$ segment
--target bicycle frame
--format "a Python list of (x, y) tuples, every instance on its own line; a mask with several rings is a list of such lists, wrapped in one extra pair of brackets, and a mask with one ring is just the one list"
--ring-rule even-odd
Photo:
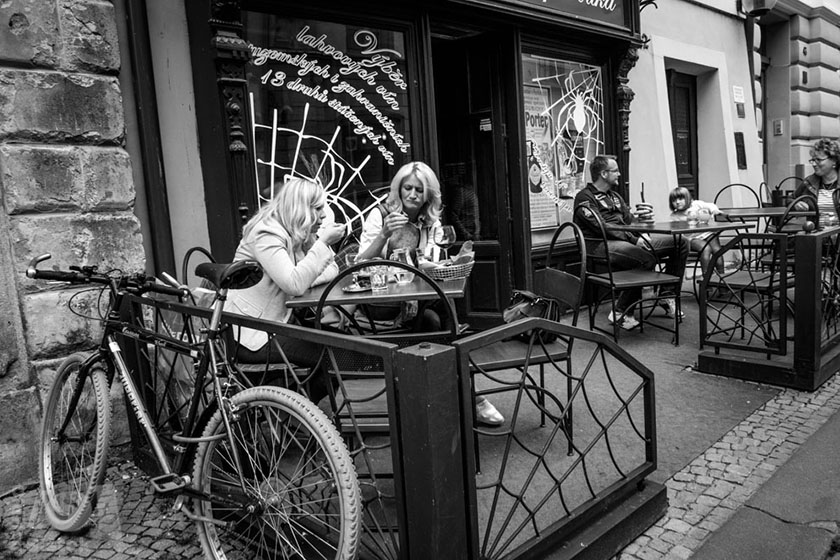
[[(227, 293), (227, 288), (218, 289), (209, 325), (204, 336), (197, 342), (181, 340), (161, 334), (131, 321), (125, 308), (135, 298), (142, 298), (141, 290), (132, 290), (119, 286), (113, 277), (107, 283), (102, 279), (96, 283), (105, 284), (110, 293), (110, 299), (104, 323), (105, 328), (97, 351), (87, 358), (82, 366), (85, 373), (98, 364), (104, 365), (108, 375), (108, 387), (112, 385), (115, 376), (121, 381), (131, 410), (148, 441), (161, 474), (157, 479), (183, 475), (189, 470), (187, 447), (175, 448), (180, 452), (173, 462), (167, 454), (142, 394), (131, 374), (125, 356), (125, 350), (116, 337), (124, 336), (142, 343), (161, 347), (196, 358), (200, 358), (196, 372), (196, 382), (190, 401), (183, 432), (172, 437), (179, 444), (196, 445), (204, 440), (199, 435), (201, 428), (198, 412), (202, 392), (209, 375), (213, 384), (214, 403), (220, 407), (227, 433), (230, 438), (230, 415), (233, 411), (221, 382), (221, 378), (236, 379), (233, 369), (228, 362), (219, 336), (222, 312)], [(73, 410), (84, 390), (86, 375), (81, 375), (74, 389), (69, 410)], [(185, 486), (178, 491), (202, 499), (211, 499)], [(151, 290), (173, 295), (173, 289), (161, 286)], [(69, 416), (63, 420), (59, 434), (63, 434), (70, 420)], [(241, 473), (241, 463), (233, 445), (237, 469)], [(177, 294), (183, 298), (184, 292), (177, 289)], [(240, 474), (240, 484), (244, 487), (245, 483)], [(185, 512), (191, 517), (195, 514)]]

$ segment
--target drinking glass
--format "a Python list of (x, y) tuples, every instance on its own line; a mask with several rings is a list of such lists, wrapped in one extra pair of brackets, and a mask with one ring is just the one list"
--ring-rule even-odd
[[(355, 264), (358, 257), (358, 253), (348, 253), (344, 255), (347, 266), (351, 266)], [(354, 285), (358, 285), (358, 280), (359, 274), (358, 270), (352, 273), (352, 281)]]
[(702, 225), (708, 224), (711, 218), (711, 213), (708, 209), (702, 208), (698, 210), (697, 215), (698, 222)]
[[(398, 285), (403, 285), (412, 282), (415, 274), (404, 268), (393, 267), (392, 270)], [(411, 265), (412, 263), (411, 258), (406, 248), (399, 249), (396, 249), (391, 255), (391, 260)]]
[(698, 216), (697, 211), (693, 209), (686, 210), (687, 222), (690, 227), (695, 227), (698, 222)]
[(448, 259), (448, 249), (456, 240), (456, 235), (454, 227), (450, 225), (437, 227), (434, 233), (434, 243), (443, 249), (444, 257), (442, 260)]
[(381, 292), (387, 290), (387, 278), (389, 267), (382, 265), (374, 265), (369, 268), (370, 274), (371, 288), (373, 292)]

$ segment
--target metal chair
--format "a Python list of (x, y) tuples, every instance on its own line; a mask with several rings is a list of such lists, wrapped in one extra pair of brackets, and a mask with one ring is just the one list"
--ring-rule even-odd
[[(330, 402), (333, 415), (339, 430), (363, 446), (363, 433), (374, 432), (381, 434), (389, 433), (389, 420), (386, 393), (386, 381), (381, 361), (368, 355), (350, 350), (331, 349), (322, 356), (322, 362), (336, 382), (337, 387), (331, 387)], [(420, 269), (409, 264), (387, 260), (378, 260), (377, 264), (408, 270), (432, 288), (437, 296), (432, 302), (437, 304), (435, 309), (443, 312), (440, 330), (420, 332), (406, 326), (395, 325), (385, 328), (374, 319), (364, 320), (365, 311), (338, 307), (337, 311), (345, 317), (348, 331), (356, 335), (391, 343), (403, 348), (423, 342), (448, 344), (458, 336), (457, 316), (454, 307), (438, 284)], [(347, 279), (371, 263), (365, 262), (346, 267), (324, 288), (314, 312), (315, 320), (314, 326), (318, 329), (329, 328), (321, 322), (331, 292), (342, 288), (348, 284)], [(420, 302), (417, 313), (421, 313), (428, 302)]]
[[(545, 268), (536, 271), (534, 275), (534, 292), (539, 296), (556, 300), (571, 316), (571, 324), (576, 327), (583, 298), (586, 276), (586, 248), (580, 228), (572, 222), (566, 222), (556, 229), (549, 246)], [(539, 380), (538, 405), (541, 410), (541, 426), (545, 423), (545, 403), (544, 398), (545, 376), (545, 364), (567, 361), (567, 375), (571, 375), (571, 341), (560, 339), (547, 343), (541, 341), (539, 333), (533, 333), (531, 341), (511, 340), (477, 349), (470, 354), (470, 366), (472, 374), (485, 373), (529, 366), (539, 366)], [(566, 230), (571, 230), (574, 246), (570, 254), (573, 258), (571, 268), (567, 260), (567, 269), (578, 269), (577, 275), (551, 266), (556, 244)], [(505, 389), (498, 390), (476, 391), (476, 395), (491, 394)], [(571, 378), (567, 377), (570, 392)]]
[[(729, 196), (732, 201), (731, 207), (748, 207), (753, 206), (758, 207), (762, 206), (761, 198), (754, 188), (742, 183), (732, 183), (725, 186), (718, 191), (713, 201), (716, 205), (720, 206), (719, 202), (725, 193)], [(739, 195), (740, 204), (735, 204), (736, 198), (735, 194)]]
[[(679, 318), (681, 307), (680, 296), (682, 278), (654, 270), (631, 269), (627, 270), (614, 270), (611, 263), (606, 226), (598, 212), (591, 212), (598, 224), (600, 236), (589, 239), (590, 243), (599, 243), (604, 247), (603, 255), (588, 254), (586, 282), (595, 288), (596, 292), (589, 307), (589, 322), (590, 330), (596, 330), (612, 335), (616, 343), (619, 338), (619, 315), (628, 314), (628, 310), (621, 314), (617, 314), (616, 301), (620, 292), (633, 289), (673, 287), (676, 306), (673, 329), (654, 323), (649, 324), (673, 333), (675, 346), (679, 344)], [(601, 306), (608, 298), (614, 320), (611, 331), (595, 325), (595, 318)], [(652, 302), (655, 306), (665, 297), (657, 294), (650, 298), (641, 299), (631, 305), (631, 309), (638, 306), (639, 330), (643, 330), (646, 319), (643, 308), (644, 302)], [(603, 294), (598, 294), (599, 289)]]

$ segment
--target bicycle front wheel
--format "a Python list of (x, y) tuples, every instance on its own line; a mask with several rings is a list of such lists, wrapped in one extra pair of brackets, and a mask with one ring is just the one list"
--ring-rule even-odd
[(40, 443), (39, 465), (40, 475), (40, 493), (48, 521), (57, 531), (70, 532), (78, 531), (85, 526), (95, 508), (98, 495), (106, 470), (106, 451), (109, 439), (110, 415), (111, 411), (106, 373), (101, 366), (95, 365), (85, 374), (82, 367), (86, 357), (81, 354), (73, 354), (61, 363), (49, 392), (44, 412)]
[(359, 487), (352, 461), (340, 436), (328, 418), (308, 399), (291, 390), (261, 386), (245, 390), (231, 398), (232, 411), (228, 413), (230, 431), (228, 435), (221, 411), (216, 411), (204, 431), (204, 437), (211, 440), (199, 444), (194, 469), (194, 478), (197, 489), (207, 495), (208, 499), (195, 499), (199, 537), (206, 556), (215, 560), (232, 560), (260, 558), (349, 560), (356, 557), (361, 519)]

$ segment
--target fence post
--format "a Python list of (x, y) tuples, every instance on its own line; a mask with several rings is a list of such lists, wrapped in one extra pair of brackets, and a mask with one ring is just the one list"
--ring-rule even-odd
[(456, 353), (454, 347), (426, 342), (398, 351), (395, 376), (404, 495), (403, 507), (408, 521), (406, 526), (408, 550), (402, 552), (401, 558), (416, 560), (437, 558), (451, 560), (468, 559), (468, 527), (462, 446), (460, 431), (460, 404), (456, 366)]
[(821, 330), (821, 265), (823, 236), (811, 234), (800, 234), (795, 236), (795, 262), (794, 275), (796, 286), (794, 298), (794, 304), (797, 311), (794, 317), (794, 365), (795, 375), (807, 378), (807, 385), (813, 385), (813, 380), (820, 368)]

